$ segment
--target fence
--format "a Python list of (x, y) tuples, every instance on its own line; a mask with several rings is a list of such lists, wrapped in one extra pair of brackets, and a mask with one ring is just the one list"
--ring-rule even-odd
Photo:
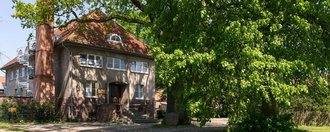
[(293, 121), (298, 125), (315, 125), (319, 126), (324, 125), (330, 125), (330, 112), (324, 111), (297, 111), (293, 112)]

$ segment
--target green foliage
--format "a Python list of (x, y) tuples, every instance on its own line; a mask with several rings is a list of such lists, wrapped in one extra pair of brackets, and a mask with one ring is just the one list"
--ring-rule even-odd
[(291, 115), (287, 115), (273, 116), (271, 117), (262, 115), (258, 113), (250, 113), (247, 118), (246, 118), (233, 129), (233, 130), (238, 132), (245, 131), (251, 131), (266, 132), (270, 131), (275, 132), (289, 132), (293, 130), (294, 126), (294, 124), (291, 119)]
[[(53, 1), (54, 7), (54, 13), (57, 25), (64, 24), (74, 18), (74, 11), (81, 15), (97, 8), (105, 11), (107, 15), (119, 15), (146, 21), (147, 24), (132, 26), (130, 21), (124, 20), (123, 24), (131, 29), (135, 29), (134, 33), (150, 44), (155, 54), (157, 83), (159, 87), (167, 88), (174, 92), (176, 107), (182, 111), (188, 112), (190, 117), (197, 117), (203, 124), (211, 118), (219, 116), (221, 111), (228, 112), (231, 124), (239, 124), (240, 128), (250, 130), (252, 121), (260, 124), (255, 127), (265, 127), (265, 131), (276, 131), (287, 125), (286, 129), (291, 129), (291, 119), (280, 116), (287, 114), (295, 101), (296, 97), (308, 97), (318, 102), (329, 96), (330, 40), (330, 2), (326, 0), (317, 1), (287, 0), (270, 1), (266, 0), (210, 0), (206, 1), (176, 0), (167, 1), (161, 0), (125, 0), (121, 1), (77, 0), (67, 0), (63, 1)], [(18, 0), (14, 0), (16, 12), (13, 16), (21, 19), (23, 26), (30, 27), (43, 21), (44, 17), (33, 17), (39, 14), (47, 14), (47, 10), (43, 10), (42, 4), (38, 6), (19, 3)], [(138, 8), (133, 1), (142, 3), (142, 8)], [(267, 127), (272, 124), (275, 127)]]
[(6, 99), (5, 98), (1, 104), (1, 114), (0, 116), (1, 120), (17, 120), (19, 115), (17, 112), (13, 113), (11, 113), (9, 112), (9, 108), (18, 108), (18, 104), (16, 103), (12, 103), (10, 102)]
[[(59, 113), (54, 104), (46, 103), (45, 103), (41, 105), (37, 102), (33, 102), (29, 104), (24, 104), (18, 103), (13, 99), (9, 100), (9, 101), (5, 99), (1, 104), (1, 120), (8, 121), (27, 121), (46, 122), (50, 122), (59, 121)], [(7, 110), (10, 108), (16, 108), (16, 112), (11, 113)]]
[[(221, 109), (214, 106), (220, 103), (224, 109), (229, 112), (230, 123), (250, 126), (248, 125), (252, 115), (261, 115), (255, 120), (260, 123), (267, 120), (262, 126), (280, 122), (289, 126), (290, 118), (280, 118), (279, 110), (291, 108), (294, 98), (308, 95), (323, 101), (325, 96), (318, 96), (318, 94), (329, 95), (329, 82), (325, 76), (329, 74), (330, 63), (329, 54), (330, 50), (329, 35), (330, 27), (328, 23), (330, 19), (330, 3), (326, 1), (266, 1), (262, 0), (246, 1), (190, 1), (186, 0), (176, 1), (161, 1), (147, 0), (149, 13), (156, 17), (152, 29), (153, 33), (157, 39), (159, 49), (156, 48), (157, 74), (158, 83), (175, 90), (178, 100), (177, 104), (179, 108), (188, 109), (192, 117), (196, 117), (204, 123), (210, 118), (219, 116)], [(194, 59), (195, 55), (202, 55), (201, 59)], [(264, 127), (266, 129), (275, 130), (271, 127)], [(276, 125), (275, 129), (280, 129)]]
[(60, 113), (59, 112), (55, 106), (54, 104), (50, 103), (45, 103), (41, 105), (38, 103), (34, 102), (29, 106), (26, 107), (28, 108), (26, 109), (34, 111), (32, 112), (34, 121), (41, 122), (50, 122), (59, 121), (60, 117)]
[(21, 20), (21, 24), (23, 28), (35, 28), (37, 25), (46, 23), (51, 21), (55, 21), (55, 27), (60, 27), (69, 23), (74, 19), (77, 20), (83, 20), (78, 18), (90, 12), (95, 10), (100, 9), (110, 17), (115, 17), (112, 19), (121, 18), (131, 22), (135, 20), (142, 21), (146, 21), (146, 15), (141, 12), (137, 11), (137, 7), (134, 7), (132, 3), (128, 0), (115, 1), (113, 0), (110, 1), (106, 0), (47, 0), (38, 0), (34, 3), (26, 3), (19, 0), (11, 0), (14, 4), (13, 8), (17, 11), (11, 16)]

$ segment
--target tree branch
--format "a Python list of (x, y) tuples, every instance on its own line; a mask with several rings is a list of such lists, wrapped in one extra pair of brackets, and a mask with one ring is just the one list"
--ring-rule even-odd
[(72, 10), (72, 8), (70, 8), (71, 13), (74, 15), (75, 19), (78, 19), (79, 18), (75, 11)]
[(138, 0), (131, 0), (131, 1), (133, 4), (134, 5), (139, 9), (142, 11), (143, 11), (142, 3)]
[(82, 19), (78, 19), (80, 18), (73, 19), (69, 21), (64, 24), (57, 27), (53, 27), (56, 28), (62, 28), (66, 27), (71, 23), (73, 22), (84, 23), (94, 22), (99, 23), (106, 22), (111, 20), (116, 19), (122, 20), (130, 23), (143, 24), (149, 23), (147, 22), (139, 19), (133, 18), (128, 18), (123, 16), (117, 15), (112, 15), (114, 16), (109, 16), (104, 18), (98, 19), (89, 19), (91, 18), (84, 19), (86, 18)]
[[(134, 5), (143, 12), (144, 10), (142, 3), (138, 0), (131, 0), (132, 4)], [(148, 16), (149, 16), (150, 22), (153, 22), (154, 19), (154, 15), (153, 17), (150, 13)]]

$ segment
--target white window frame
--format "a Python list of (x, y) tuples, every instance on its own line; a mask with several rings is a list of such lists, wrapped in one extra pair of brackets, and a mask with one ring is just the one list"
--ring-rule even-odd
[(134, 90), (135, 98), (135, 99), (139, 100), (143, 100), (144, 98), (144, 92), (143, 88), (144, 90), (144, 85), (138, 84), (135, 86), (135, 92)]
[[(107, 64), (106, 64), (108, 69), (117, 70), (122, 71), (126, 71), (127, 67), (127, 62), (126, 64), (125, 60), (113, 57), (107, 57)], [(115, 68), (115, 59), (119, 60), (119, 68)], [(109, 66), (109, 62), (112, 61), (112, 66)], [(124, 63), (125, 64), (122, 63), (123, 61)]]
[[(110, 34), (107, 40), (108, 41), (115, 42), (122, 43), (122, 38), (117, 34)], [(119, 39), (120, 40), (113, 39), (115, 40), (111, 39), (114, 37), (118, 37)]]
[[(149, 66), (147, 62), (139, 61), (133, 61), (131, 64), (131, 72), (142, 73), (148, 73), (149, 69)], [(137, 69), (139, 65), (142, 66), (140, 70), (137, 70)], [(146, 68), (145, 66), (146, 64)]]
[[(97, 81), (87, 80), (89, 81), (86, 81), (85, 93), (85, 97), (88, 98), (97, 98), (97, 92), (98, 86), (96, 85), (98, 85)], [(93, 83), (94, 85), (95, 94), (93, 97), (92, 93), (93, 95)]]
[[(82, 66), (90, 67), (101, 68), (103, 67), (103, 60), (102, 56), (98, 55), (90, 54), (80, 54), (79, 59), (79, 65)], [(86, 56), (86, 61), (84, 65), (81, 61), (81, 56), (84, 55)], [(96, 58), (100, 58), (100, 65), (98, 66), (96, 65), (98, 62)], [(89, 64), (90, 60), (94, 63), (92, 64), (94, 65), (91, 65)], [(91, 60), (90, 57), (93, 57), (93, 59)]]

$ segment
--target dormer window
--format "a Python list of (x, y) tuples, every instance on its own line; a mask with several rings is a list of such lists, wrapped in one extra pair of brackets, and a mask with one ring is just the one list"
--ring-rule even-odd
[(117, 34), (111, 34), (107, 37), (107, 41), (117, 42), (122, 43), (122, 41), (121, 37)]
[(61, 35), (56, 34), (54, 35), (55, 39), (54, 37), (55, 41), (56, 41), (62, 37)]

